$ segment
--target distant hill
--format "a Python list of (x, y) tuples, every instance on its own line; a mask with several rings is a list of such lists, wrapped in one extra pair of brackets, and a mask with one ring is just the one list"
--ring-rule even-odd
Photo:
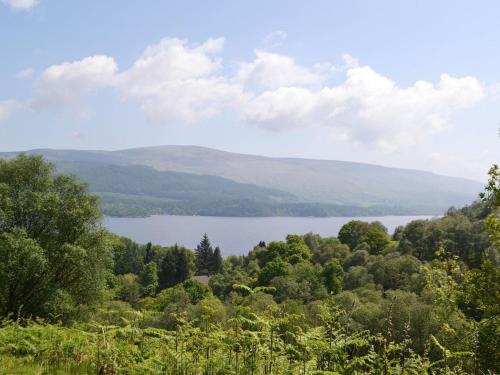
[[(152, 213), (166, 213), (233, 216), (269, 216), (278, 215), (301, 216), (328, 216), (402, 214), (439, 214), (451, 206), (461, 206), (474, 200), (482, 187), (481, 183), (467, 179), (443, 176), (428, 172), (341, 161), (288, 158), (275, 158), (232, 153), (196, 146), (160, 146), (116, 151), (47, 150), (29, 150), (27, 154), (40, 154), (56, 164), (60, 171), (73, 173), (89, 183), (91, 190), (101, 194), (105, 213), (117, 215), (144, 215)], [(18, 152), (0, 153), (0, 157), (14, 157)]]

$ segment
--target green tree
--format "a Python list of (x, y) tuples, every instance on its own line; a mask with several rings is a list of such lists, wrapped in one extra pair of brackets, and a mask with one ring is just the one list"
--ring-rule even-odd
[(324, 281), (324, 285), (329, 293), (335, 294), (339, 293), (342, 289), (343, 285), (344, 273), (343, 269), (338, 260), (333, 260), (325, 265), (322, 272), (322, 276)]
[(112, 262), (110, 237), (99, 227), (101, 216), (97, 197), (87, 194), (87, 186), (70, 176), (55, 174), (53, 165), (44, 161), (42, 157), (21, 155), (11, 160), (0, 160), (0, 254), (2, 266), (0, 268), (0, 314), (14, 313), (16, 314), (42, 316), (53, 310), (54, 299), (63, 297), (67, 305), (90, 304), (99, 300), (105, 290), (107, 278)]
[(484, 192), (480, 193), (480, 198), (484, 201), (488, 203), (491, 207), (498, 208), (500, 207), (500, 167), (495, 163), (490, 169), (488, 173), (489, 179)]
[(312, 253), (311, 251), (305, 242), (303, 237), (298, 235), (289, 234), (286, 238), (286, 245), (287, 245), (285, 257), (284, 259), (292, 264), (295, 264), (305, 260), (310, 260), (312, 257)]
[(140, 280), (142, 295), (151, 296), (155, 295), (159, 285), (158, 276), (158, 268), (155, 262), (151, 261), (146, 265), (140, 275)]
[(25, 231), (21, 229), (15, 229), (12, 233), (0, 233), (0, 284), (1, 288), (0, 293), (0, 303), (2, 315), (8, 312), (15, 312), (20, 306), (29, 311), (35, 310), (38, 302), (36, 296), (29, 298), (30, 294), (35, 293), (40, 286), (45, 285), (50, 281), (47, 275), (48, 262), (41, 247), (32, 239), (27, 236)]
[(211, 274), (211, 272), (213, 265), (213, 259), (214, 251), (208, 238), (207, 234), (205, 233), (201, 241), (197, 247), (195, 251), (196, 257), (196, 275), (207, 275)]
[(337, 238), (333, 237), (322, 239), (321, 243), (313, 251), (313, 261), (322, 265), (326, 264), (330, 261), (336, 259), (342, 261), (349, 256), (350, 252), (349, 246), (341, 243)]
[(349, 246), (351, 250), (355, 249), (357, 245), (361, 243), (361, 239), (367, 231), (369, 227), (369, 224), (365, 222), (357, 220), (352, 220), (342, 226), (339, 232), (338, 237), (341, 243), (345, 244)]
[(344, 279), (344, 287), (349, 290), (356, 289), (362, 287), (370, 286), (370, 287), (374, 286), (373, 281), (373, 277), (364, 266), (352, 266), (346, 273)]
[(494, 249), (497, 254), (500, 250), (500, 174), (500, 169), (498, 165), (494, 164), (489, 171), (489, 180), (484, 192), (480, 194), (480, 198), (494, 211), (485, 219), (485, 228), (494, 247)]
[(384, 249), (390, 242), (390, 238), (387, 233), (387, 232), (380, 228), (376, 226), (370, 226), (368, 229), (360, 239), (361, 243), (365, 243), (369, 245), (371, 254), (380, 254)]
[[(401, 237), (400, 244), (400, 251), (407, 254), (413, 255), (419, 259), (423, 260), (427, 252), (425, 244), (425, 235), (426, 229), (428, 225), (428, 221), (424, 220), (414, 220), (409, 223), (405, 226), (403, 231), (400, 236)], [(433, 252), (437, 249), (433, 249), (432, 252)]]
[(113, 246), (114, 268), (115, 274), (121, 275), (123, 274), (130, 273), (139, 274), (142, 270), (145, 264), (144, 254), (139, 244), (128, 238), (116, 236), (113, 242)]
[(286, 276), (289, 271), (289, 264), (279, 257), (267, 263), (260, 271), (258, 277), (258, 284), (261, 285), (265, 285), (265, 286), (269, 285), (273, 278), (280, 276)]
[(139, 282), (139, 278), (136, 274), (127, 273), (129, 274), (120, 275), (118, 279), (117, 296), (118, 299), (125, 301), (129, 303), (137, 309), (141, 295), (141, 286)]
[(212, 295), (210, 287), (195, 280), (187, 280), (181, 284), (182, 286), (188, 294), (192, 304), (195, 304), (207, 297)]
[(222, 273), (223, 269), (223, 259), (221, 253), (220, 247), (216, 247), (214, 250), (211, 268), (211, 274), (217, 274)]
[(194, 263), (194, 255), (192, 251), (188, 249), (175, 245), (172, 247), (167, 249), (161, 261), (159, 269), (159, 286), (160, 290), (171, 287), (190, 278), (194, 271), (195, 266)]

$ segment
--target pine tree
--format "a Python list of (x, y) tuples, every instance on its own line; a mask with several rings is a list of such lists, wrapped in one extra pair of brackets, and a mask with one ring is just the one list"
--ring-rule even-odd
[(213, 257), (212, 261), (211, 274), (215, 274), (222, 273), (223, 269), (223, 259), (222, 257), (220, 248), (217, 246), (214, 251)]
[(208, 238), (207, 234), (205, 233), (200, 243), (197, 247), (195, 252), (196, 254), (196, 275), (210, 275), (212, 268), (214, 251)]
[(152, 243), (150, 242), (149, 241), (146, 245), (145, 249), (144, 264), (147, 264), (154, 260), (154, 251), (152, 247)]
[(173, 286), (190, 278), (191, 275), (194, 270), (194, 257), (192, 251), (178, 246), (177, 244), (168, 249), (164, 256), (160, 266), (159, 275), (159, 282), (160, 290)]

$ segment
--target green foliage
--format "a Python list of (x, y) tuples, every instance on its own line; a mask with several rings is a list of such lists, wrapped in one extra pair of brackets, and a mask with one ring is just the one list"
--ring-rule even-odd
[(348, 245), (351, 249), (355, 249), (362, 244), (366, 244), (370, 253), (375, 254), (380, 254), (389, 243), (390, 242), (390, 238), (387, 233), (387, 229), (379, 222), (368, 223), (357, 220), (353, 220), (343, 225), (339, 232), (338, 239), (344, 244)]
[(195, 267), (194, 260), (194, 253), (190, 250), (176, 245), (167, 249), (161, 261), (159, 269), (159, 286), (162, 290), (166, 288), (171, 287), (190, 278), (194, 272)]
[(290, 263), (295, 264), (300, 262), (309, 260), (313, 257), (310, 249), (306, 244), (302, 236), (289, 234), (286, 238), (286, 252), (284, 255), (284, 259)]
[[(475, 267), (479, 266), (484, 255), (489, 246), (488, 236), (484, 232), (483, 217), (471, 217), (467, 216), (468, 208), (462, 210), (450, 211), (442, 218), (425, 221), (415, 221), (410, 223), (404, 228), (399, 246), (399, 250), (404, 253), (411, 254), (421, 260), (425, 260), (429, 261), (434, 259), (436, 250), (441, 247), (451, 254), (458, 256), (469, 265)], [(475, 203), (473, 209), (484, 210), (484, 204)]]
[(421, 271), (422, 263), (415, 257), (408, 255), (402, 255), (396, 252), (397, 253), (390, 253), (384, 257), (380, 256), (374, 259), (369, 266), (370, 273), (373, 275), (375, 284), (381, 285), (385, 290), (390, 289), (397, 289), (418, 292), (422, 290), (422, 278)]
[(214, 252), (212, 260), (212, 270), (213, 274), (215, 274), (223, 272), (223, 260), (220, 248), (216, 247), (214, 250)]
[(128, 274), (121, 275), (118, 277), (118, 281), (117, 292), (116, 297), (121, 300), (125, 301), (129, 303), (134, 307), (138, 307), (141, 294), (141, 287), (138, 276), (129, 272)]
[(195, 251), (196, 257), (196, 275), (211, 275), (216, 274), (222, 272), (222, 259), (221, 252), (219, 248), (213, 249), (206, 233), (205, 233), (201, 241), (197, 247)]
[[(498, 285), (500, 281), (496, 241), (498, 209), (494, 204), (498, 183), (488, 184), (485, 201), (460, 209), (450, 209), (442, 218), (413, 222), (397, 230), (391, 239), (382, 224), (352, 221), (343, 227), (338, 238), (326, 238), (310, 233), (303, 236), (288, 235), (285, 242), (260, 243), (246, 256), (231, 256), (223, 261), (218, 248), (213, 249), (206, 234), (197, 249), (196, 265), (199, 273), (208, 275), (208, 286), (191, 278), (194, 268), (194, 252), (185, 248), (143, 245), (101, 232), (96, 221), (85, 219), (87, 196), (76, 181), (65, 179), (64, 198), (52, 191), (50, 167), (36, 159), (21, 158), (14, 161), (29, 169), (17, 175), (10, 164), (0, 164), (0, 175), (6, 182), (12, 177), (25, 191), (20, 198), (24, 211), (20, 213), (9, 199), (22, 193), (5, 182), (1, 184), (0, 217), (0, 313), (7, 318), (0, 322), (0, 368), (8, 373), (47, 373), (212, 374), (265, 375), (346, 374), (487, 374), (500, 372), (498, 351), (500, 334)], [(78, 211), (76, 198), (84, 202), (79, 223), (77, 213), (68, 213), (76, 229), (47, 219), (43, 214), (60, 215), (51, 204), (63, 203), (69, 198), (68, 209)], [(39, 319), (25, 319), (24, 310), (50, 317), (51, 324)], [(48, 232), (33, 232), (40, 219)], [(37, 200), (48, 207), (29, 206)], [(112, 254), (115, 261), (113, 274), (110, 259)], [(67, 231), (68, 242), (59, 231)]]
[(334, 294), (338, 293), (342, 290), (344, 278), (344, 272), (338, 260), (333, 260), (325, 265), (322, 272), (322, 276), (324, 280), (325, 287), (326, 287), (328, 292)]
[(429, 214), (430, 207), (424, 210), (415, 206), (409, 207), (396, 207), (384, 204), (371, 205), (370, 207), (348, 204), (316, 203), (306, 202), (294, 195), (283, 190), (241, 183), (229, 179), (207, 174), (197, 174), (168, 171), (159, 171), (150, 167), (138, 165), (111, 165), (96, 161), (90, 162), (62, 162), (57, 165), (60, 170), (74, 174), (89, 184), (91, 191), (96, 193), (101, 199), (103, 212), (107, 215), (116, 216), (146, 216), (156, 214), (196, 215), (215, 216), (314, 216), (318, 217), (333, 216), (353, 216), (391, 214)]
[(99, 227), (100, 213), (96, 197), (87, 194), (86, 186), (71, 177), (53, 174), (53, 166), (45, 162), (41, 157), (21, 155), (9, 161), (0, 160), (0, 255), (2, 265), (0, 269), (0, 314), (47, 316), (49, 312), (59, 314), (63, 312), (57, 307), (62, 302), (65, 310), (70, 306), (93, 303), (99, 301), (103, 294), (111, 262), (110, 242), (107, 235)]
[(284, 276), (288, 274), (290, 265), (286, 262), (280, 257), (278, 257), (268, 262), (260, 271), (258, 277), (258, 285), (270, 285), (271, 281), (276, 277)]
[(485, 188), (484, 192), (480, 193), (480, 198), (488, 203), (492, 207), (496, 207), (494, 208), (500, 207), (500, 169), (498, 165), (494, 164), (490, 169), (488, 173), (489, 177), (488, 183)]
[(382, 229), (378, 227), (370, 227), (363, 235), (360, 240), (361, 243), (365, 243), (369, 246), (369, 250), (371, 254), (380, 254), (390, 242), (390, 237), (389, 237), (385, 228)]
[(340, 230), (338, 235), (338, 239), (344, 244), (348, 245), (353, 250), (360, 242), (361, 244), (361, 239), (365, 234), (369, 228), (369, 224), (365, 222), (357, 220), (352, 220), (342, 226)]
[(149, 262), (144, 268), (140, 275), (140, 279), (139, 281), (141, 285), (142, 295), (151, 296), (155, 295), (159, 285), (158, 278), (158, 273), (157, 266), (155, 262)]
[(139, 274), (142, 270), (144, 266), (145, 251), (139, 244), (127, 238), (121, 237), (116, 237), (113, 242), (114, 269), (115, 273), (119, 275), (129, 273)]
[(207, 297), (207, 296), (212, 295), (211, 290), (208, 286), (199, 282), (195, 280), (188, 280), (184, 282), (183, 281), (182, 286), (187, 293), (189, 297), (192, 304), (195, 304)]

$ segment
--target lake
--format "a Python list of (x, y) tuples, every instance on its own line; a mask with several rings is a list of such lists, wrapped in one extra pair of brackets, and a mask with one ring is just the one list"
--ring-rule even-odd
[(145, 243), (149, 242), (166, 246), (178, 244), (194, 249), (201, 239), (202, 235), (206, 232), (213, 245), (221, 248), (222, 254), (226, 256), (231, 254), (240, 255), (245, 254), (261, 241), (266, 242), (284, 240), (288, 233), (303, 234), (310, 232), (316, 233), (322, 236), (336, 236), (342, 225), (351, 220), (356, 219), (367, 221), (380, 221), (386, 226), (391, 234), (397, 226), (405, 224), (412, 220), (432, 218), (429, 216), (392, 216), (355, 218), (351, 217), (334, 217), (320, 218), (298, 217), (247, 217), (243, 218), (227, 217), (183, 216), (158, 215), (144, 218), (128, 218), (106, 217), (103, 224), (111, 231), (117, 234), (128, 237), (139, 243)]

